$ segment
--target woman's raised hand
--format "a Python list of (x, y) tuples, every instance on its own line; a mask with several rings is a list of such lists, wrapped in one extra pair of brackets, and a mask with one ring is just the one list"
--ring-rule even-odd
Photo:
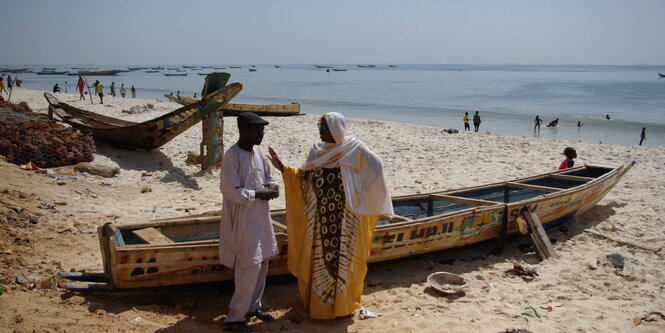
[(281, 161), (272, 147), (269, 147), (269, 155), (270, 153), (269, 160), (270, 160), (272, 165), (281, 172), (285, 171), (284, 170), (284, 165)]

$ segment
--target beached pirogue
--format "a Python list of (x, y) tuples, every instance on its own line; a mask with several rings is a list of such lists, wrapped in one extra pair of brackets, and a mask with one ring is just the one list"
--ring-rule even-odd
[(147, 150), (160, 147), (196, 124), (211, 113), (221, 108), (242, 90), (242, 85), (238, 83), (226, 84), (231, 74), (219, 72), (211, 74), (206, 77), (203, 91), (205, 98), (154, 119), (138, 123), (110, 117), (81, 109), (60, 101), (50, 93), (43, 93), (49, 104), (49, 115), (52, 119), (54, 114), (62, 121), (82, 131), (91, 132), (94, 138), (118, 148), (133, 150), (141, 148)]
[[(634, 163), (617, 166), (587, 165), (516, 180), (464, 189), (396, 197), (392, 199), (396, 216), (381, 218), (373, 239), (369, 262), (379, 262), (419, 254), (464, 246), (498, 238), (502, 229), (508, 233), (517, 233), (517, 218), (525, 207), (536, 214), (545, 227), (552, 227), (588, 211), (612, 189)], [(61, 276), (74, 280), (99, 283), (82, 285), (69, 284), (68, 288), (75, 290), (111, 290), (232, 280), (233, 272), (218, 263), (219, 214), (203, 214), (179, 218), (156, 220), (148, 223), (117, 226), (109, 222), (97, 229), (103, 258), (104, 273), (61, 273)], [(281, 254), (271, 259), (269, 275), (287, 274), (287, 233), (284, 210), (272, 211), (273, 224)]]
[[(292, 116), (300, 114), (301, 105), (299, 103), (283, 104), (265, 104), (267, 105), (255, 104), (228, 103), (220, 109), (224, 112), (224, 116), (236, 116), (240, 113), (245, 112), (253, 112), (258, 114), (261, 116)], [(198, 102), (198, 99), (180, 95), (174, 96), (170, 94), (165, 94), (164, 96), (171, 101), (186, 106)]]

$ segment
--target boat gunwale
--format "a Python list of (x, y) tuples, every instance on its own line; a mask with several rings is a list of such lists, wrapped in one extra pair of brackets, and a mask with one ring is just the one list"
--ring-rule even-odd
[[(556, 171), (531, 177), (519, 179), (507, 182), (500, 182), (461, 189), (446, 191), (442, 191), (395, 197), (394, 200), (405, 201), (422, 199), (433, 200), (432, 196), (441, 195), (451, 196), (448, 193), (459, 193), (481, 189), (506, 186), (511, 182), (515, 183), (549, 177), (549, 176), (574, 172), (588, 168), (598, 168), (610, 171), (583, 184), (553, 192), (545, 193), (535, 197), (509, 203), (497, 202), (495, 204), (479, 205), (463, 209), (417, 219), (410, 219), (376, 226), (376, 232), (389, 231), (419, 224), (426, 224), (439, 219), (453, 219), (458, 216), (484, 212), (494, 210), (503, 210), (507, 207), (512, 207), (522, 205), (528, 205), (534, 202), (558, 196), (564, 196), (585, 190), (599, 182), (604, 181), (616, 175), (625, 168), (625, 164), (615, 167), (591, 165), (584, 165), (578, 167)], [(215, 223), (214, 219), (218, 219), (220, 215), (205, 216), (203, 212), (200, 217), (189, 218), (185, 217), (172, 219), (164, 219), (146, 223), (114, 226), (117, 230), (128, 231), (149, 227), (160, 227), (178, 224), (187, 225), (200, 223), (202, 218), (211, 219), (205, 223)], [(166, 245), (152, 244), (136, 244), (119, 246), (112, 242), (116, 248), (129, 249), (152, 249), (178, 247), (205, 245), (209, 243), (218, 243), (218, 239), (208, 240), (181, 242)], [(286, 209), (272, 210), (271, 215), (282, 215)], [(275, 221), (278, 227), (287, 227), (281, 223)], [(110, 237), (115, 239), (115, 234)], [(469, 198), (459, 197), (463, 199)]]

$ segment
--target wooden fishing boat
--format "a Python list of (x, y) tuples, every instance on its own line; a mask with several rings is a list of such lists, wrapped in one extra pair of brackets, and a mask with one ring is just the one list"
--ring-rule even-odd
[[(224, 112), (224, 116), (236, 116), (242, 112), (253, 112), (263, 116), (289, 116), (298, 115), (300, 112), (301, 105), (297, 103), (287, 104), (268, 104), (264, 105), (254, 104), (228, 103), (220, 109)], [(198, 102), (198, 99), (181, 95), (163, 94), (168, 99), (182, 105), (187, 105)]]
[(659, 73), (658, 73), (660, 78), (665, 78), (665, 74)]
[[(228, 73), (216, 73), (206, 78), (205, 92), (212, 91), (201, 100), (154, 119), (140, 123), (131, 122), (102, 115), (80, 109), (62, 102), (49, 93), (44, 94), (49, 104), (49, 116), (57, 115), (62, 121), (80, 130), (92, 132), (94, 138), (118, 148), (133, 150), (140, 148), (147, 150), (160, 147), (198, 122), (210, 113), (219, 109), (241, 91), (242, 87), (241, 83), (234, 83), (224, 87), (229, 77)], [(215, 81), (224, 81), (221, 85)]]
[(46, 70), (35, 73), (38, 75), (64, 75), (70, 72), (66, 71), (59, 71), (49, 70)]
[(187, 73), (163, 73), (163, 75), (168, 76), (187, 76)]
[(122, 70), (105, 70), (101, 71), (79, 71), (75, 73), (70, 73), (66, 75), (73, 76), (77, 76), (81, 75), (90, 76), (112, 76), (125, 71)]
[[(372, 243), (368, 262), (372, 263), (465, 246), (497, 239), (501, 236), (518, 232), (518, 217), (524, 208), (537, 215), (545, 227), (555, 226), (582, 214), (593, 208), (619, 181), (635, 162), (617, 166), (587, 165), (516, 180), (462, 189), (404, 196), (392, 198), (396, 216), (380, 218)], [(110, 222), (98, 228), (98, 232), (104, 267), (104, 273), (63, 272), (59, 275), (72, 280), (96, 283), (92, 284), (68, 284), (68, 288), (74, 290), (109, 290), (213, 282), (233, 279), (233, 272), (218, 263), (219, 212), (126, 225), (115, 225)], [(287, 230), (284, 210), (276, 210), (271, 213), (280, 254), (270, 259), (269, 275), (287, 275)]]

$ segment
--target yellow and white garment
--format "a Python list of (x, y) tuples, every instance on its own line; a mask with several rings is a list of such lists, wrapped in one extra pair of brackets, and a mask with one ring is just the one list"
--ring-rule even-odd
[(311, 318), (325, 319), (348, 315), (356, 310), (360, 304), (366, 270), (366, 260), (369, 255), (374, 229), (380, 215), (393, 215), (392, 203), (386, 187), (381, 159), (354, 137), (345, 137), (346, 121), (339, 113), (330, 113), (324, 116), (336, 142), (332, 144), (320, 142), (315, 143), (306, 164), (301, 168), (285, 166), (284, 175), (286, 194), (288, 237), (288, 266), (291, 273), (297, 277), (301, 298)]

